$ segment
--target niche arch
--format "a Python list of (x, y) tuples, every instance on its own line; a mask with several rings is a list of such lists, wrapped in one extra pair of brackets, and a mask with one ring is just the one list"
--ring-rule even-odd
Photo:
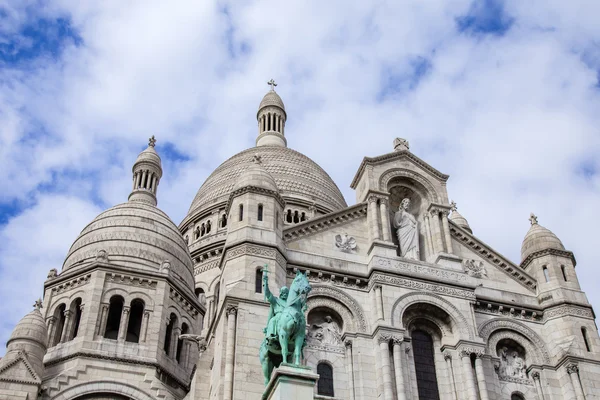
[[(139, 400), (154, 400), (151, 396), (137, 387), (120, 381), (104, 380), (100, 381), (96, 381), (83, 383), (69, 387), (64, 391), (54, 397), (50, 397), (51, 400), (84, 400), (95, 394), (99, 396), (117, 395), (128, 399)], [(104, 397), (108, 399), (112, 397)]]
[(330, 308), (338, 313), (343, 320), (345, 332), (367, 332), (367, 321), (363, 310), (359, 303), (353, 298), (344, 292), (334, 287), (322, 285), (314, 285), (308, 296), (307, 306), (310, 308), (321, 307)]

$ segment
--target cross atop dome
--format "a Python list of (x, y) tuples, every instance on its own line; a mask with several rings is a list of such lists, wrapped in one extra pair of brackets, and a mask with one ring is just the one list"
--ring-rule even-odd
[(275, 79), (272, 79), (266, 83), (271, 86), (271, 91), (274, 91), (275, 86), (277, 86), (277, 83), (273, 80)]
[(149, 147), (155, 147), (156, 140), (154, 135), (152, 135), (149, 139)]
[(456, 212), (457, 210), (457, 205), (455, 201), (451, 201), (450, 205), (451, 207), (451, 211)]
[(532, 226), (533, 225), (537, 225), (538, 223), (538, 217), (533, 213), (531, 213), (530, 216), (529, 220)]
[(33, 305), (35, 309), (39, 310), (43, 308), (42, 300), (40, 299), (39, 299), (35, 301), (34, 305)]

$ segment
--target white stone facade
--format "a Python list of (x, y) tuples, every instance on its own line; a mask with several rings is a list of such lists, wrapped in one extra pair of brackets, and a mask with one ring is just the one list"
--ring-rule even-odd
[[(287, 115), (281, 98), (271, 89), (259, 106), (257, 147), (239, 153), (223, 163), (205, 182), (178, 228), (155, 206), (162, 169), (152, 141), (133, 166), (133, 189), (128, 202), (104, 212), (85, 228), (67, 255), (61, 274), (52, 269), (45, 284), (43, 303), (17, 325), (0, 366), (0, 399), (96, 400), (103, 399), (230, 400), (261, 399), (265, 387), (258, 355), (269, 308), (260, 289), (261, 270), (268, 264), (270, 286), (274, 293), (292, 281), (296, 271), (306, 272), (313, 288), (308, 297), (306, 363), (315, 373), (323, 371), (310, 399), (409, 400), (594, 399), (600, 396), (600, 342), (593, 311), (578, 283), (574, 257), (551, 231), (539, 225), (535, 216), (523, 243), (521, 263), (514, 264), (473, 235), (472, 228), (448, 198), (446, 176), (413, 154), (405, 140), (396, 139), (394, 152), (362, 160), (351, 186), (356, 190), (356, 204), (348, 207), (333, 180), (308, 157), (287, 148), (285, 125)], [(410, 221), (417, 221), (415, 229), (417, 248), (403, 259), (393, 218), (404, 198), (410, 199)]]

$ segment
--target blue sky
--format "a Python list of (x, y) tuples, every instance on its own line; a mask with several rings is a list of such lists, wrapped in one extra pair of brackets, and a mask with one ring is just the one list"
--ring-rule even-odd
[(159, 205), (177, 223), (184, 217), (198, 188), (211, 171), (233, 154), (254, 145), (256, 131), (255, 111), (271, 77), (277, 81), (288, 112), (287, 138), (289, 146), (315, 159), (334, 179), (351, 205), (355, 201), (349, 184), (362, 158), (390, 152), (394, 137), (407, 137), (414, 153), (450, 176), (448, 192), (479, 237), (515, 262), (520, 262), (520, 244), (529, 226), (529, 212), (537, 213), (541, 224), (554, 231), (576, 256), (578, 276), (593, 305), (600, 305), (594, 256), (596, 208), (599, 201), (600, 99), (600, 26), (596, 21), (600, 5), (593, 1), (424, 1), (383, 2), (252, 1), (184, 2), (173, 8), (163, 1), (99, 2), (0, 0), (0, 273), (0, 309), (5, 317), (0, 326), (0, 344), (4, 343), (16, 323), (42, 293), (42, 286), (49, 268), (60, 269), (68, 248), (81, 229), (102, 210), (128, 199), (131, 165), (151, 135), (156, 135), (165, 171), (159, 192)]

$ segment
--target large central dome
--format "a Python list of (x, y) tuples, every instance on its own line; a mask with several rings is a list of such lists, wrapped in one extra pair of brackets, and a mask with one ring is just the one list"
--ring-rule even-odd
[(283, 198), (288, 202), (304, 202), (313, 203), (320, 208), (330, 212), (348, 207), (339, 189), (327, 173), (317, 164), (305, 155), (286, 147), (274, 146), (258, 146), (238, 153), (220, 165), (208, 178), (200, 188), (189, 210), (189, 214), (194, 214), (198, 210), (207, 208), (219, 203), (227, 201), (235, 185), (237, 179), (246, 168), (251, 165), (255, 156), (259, 156), (262, 166), (273, 176)]

